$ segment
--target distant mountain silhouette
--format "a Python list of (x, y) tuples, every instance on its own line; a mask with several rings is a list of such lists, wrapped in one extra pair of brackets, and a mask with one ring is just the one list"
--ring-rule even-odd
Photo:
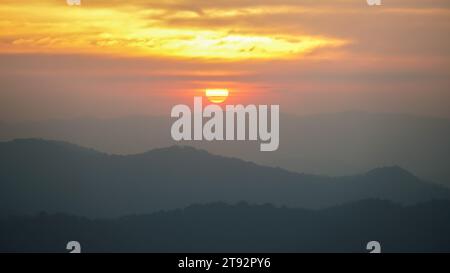
[(365, 247), (369, 241), (380, 241), (382, 252), (450, 252), (450, 217), (450, 201), (434, 201), (406, 207), (382, 200), (365, 200), (317, 211), (313, 210), (279, 208), (269, 205), (250, 205), (244, 202), (231, 206), (223, 203), (214, 203), (203, 205), (192, 205), (186, 208), (144, 215), (138, 215), (106, 220), (95, 220), (62, 214), (53, 214), (41, 213), (37, 216), (29, 217), (11, 217), (0, 221), (0, 252), (66, 252), (65, 247), (68, 242), (74, 240), (81, 242), (82, 252), (270, 252), (368, 252)]
[(62, 142), (33, 139), (23, 139), (0, 143), (0, 214), (35, 213), (40, 211), (69, 213), (84, 216), (119, 216), (137, 213), (147, 213), (162, 209), (173, 209), (183, 207), (193, 203), (204, 203), (221, 201), (234, 203), (243, 200), (253, 203), (270, 203), (292, 207), (319, 208), (370, 198), (380, 198), (404, 204), (412, 204), (434, 199), (450, 199), (450, 190), (444, 187), (425, 182), (398, 167), (380, 168), (361, 175), (341, 177), (327, 177), (295, 173), (278, 168), (266, 167), (236, 159), (213, 155), (195, 148), (174, 146), (168, 148), (156, 149), (146, 153), (133, 155), (110, 155)]
[(89, 118), (9, 123), (0, 124), (0, 141), (7, 141), (18, 138), (40, 138), (66, 141), (108, 153), (119, 154), (130, 154), (141, 153), (150, 149), (165, 147), (177, 144), (194, 146), (222, 156), (236, 157), (269, 166), (277, 166), (293, 171), (324, 175), (349, 175), (363, 172), (377, 166), (399, 165), (428, 180), (450, 186), (450, 119), (426, 117), (390, 113), (345, 112), (302, 116), (282, 114), (280, 118), (280, 148), (275, 152), (261, 153), (257, 142), (188, 142), (176, 143), (171, 139), (170, 132), (171, 121), (168, 116), (158, 117), (130, 117), (103, 119)]

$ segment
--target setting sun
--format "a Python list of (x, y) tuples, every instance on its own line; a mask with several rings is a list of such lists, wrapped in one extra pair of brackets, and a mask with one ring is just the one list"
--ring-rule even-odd
[(213, 103), (220, 103), (224, 102), (227, 98), (229, 94), (229, 93), (228, 89), (206, 89), (205, 92), (205, 94), (209, 101)]

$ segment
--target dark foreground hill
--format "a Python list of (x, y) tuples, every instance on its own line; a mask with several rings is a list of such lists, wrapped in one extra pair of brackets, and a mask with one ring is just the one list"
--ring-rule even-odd
[(67, 252), (65, 248), (68, 241), (80, 241), (83, 252), (367, 252), (366, 247), (367, 242), (375, 240), (380, 242), (382, 252), (450, 252), (450, 201), (433, 201), (417, 205), (405, 207), (386, 201), (374, 200), (366, 200), (317, 211), (300, 209), (277, 208), (270, 205), (253, 206), (243, 202), (232, 206), (221, 203), (202, 205), (194, 205), (187, 208), (145, 215), (129, 216), (113, 220), (94, 220), (61, 214), (50, 214), (43, 213), (34, 217), (15, 217), (0, 221), (0, 252)]
[(269, 203), (291, 207), (322, 208), (369, 198), (380, 198), (404, 204), (409, 204), (436, 199), (450, 199), (450, 189), (423, 181), (399, 167), (388, 167), (376, 169), (361, 175), (334, 178), (294, 173), (282, 169), (262, 166), (236, 159), (212, 155), (204, 151), (188, 147), (172, 147), (154, 150), (142, 154), (123, 156), (105, 154), (63, 142), (26, 139), (0, 143), (0, 214), (35, 213), (40, 211), (69, 213), (83, 216), (102, 217), (114, 217), (137, 213), (147, 213), (162, 209), (172, 209), (184, 207), (193, 203), (206, 203), (220, 201), (235, 203), (242, 200), (252, 203)]

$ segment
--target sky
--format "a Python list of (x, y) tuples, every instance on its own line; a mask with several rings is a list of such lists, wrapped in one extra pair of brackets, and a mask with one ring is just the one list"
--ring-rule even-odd
[(301, 115), (349, 111), (391, 112), (450, 118), (450, 0), (382, 0), (382, 6), (368, 6), (365, 0), (159, 0), (155, 1), (133, 0), (81, 0), (81, 6), (68, 6), (65, 0), (1, 0), (0, 5), (0, 121), (11, 121), (140, 115), (169, 115), (172, 106), (181, 103), (191, 104), (193, 96), (203, 94), (204, 88), (229, 88), (230, 96), (226, 102), (232, 104), (280, 104), (281, 111)]

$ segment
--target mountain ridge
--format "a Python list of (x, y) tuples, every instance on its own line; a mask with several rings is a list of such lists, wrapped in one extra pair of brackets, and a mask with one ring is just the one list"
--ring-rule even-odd
[(177, 143), (170, 138), (171, 120), (167, 117), (143, 116), (128, 117), (67, 119), (29, 122), (12, 122), (0, 125), (0, 140), (5, 141), (17, 138), (37, 137), (47, 139), (63, 140), (111, 154), (135, 154), (151, 149), (178, 144), (188, 145), (203, 149), (215, 154), (239, 158), (268, 166), (278, 166), (292, 171), (312, 174), (336, 176), (358, 174), (379, 166), (399, 165), (419, 176), (441, 184), (450, 184), (450, 146), (448, 140), (450, 136), (450, 120), (445, 118), (419, 116), (396, 113), (349, 112), (327, 113), (299, 116), (284, 113), (280, 117), (280, 148), (276, 152), (260, 153), (256, 142), (216, 142), (198, 141)]
[(321, 210), (310, 210), (294, 208), (278, 207), (268, 204), (258, 205), (241, 202), (234, 204), (219, 202), (192, 205), (176, 210), (159, 211), (149, 214), (129, 215), (112, 219), (93, 219), (65, 214), (41, 213), (31, 216), (18, 216), (0, 219), (0, 252), (65, 252), (67, 242), (75, 239), (81, 243), (83, 252), (197, 252), (240, 252), (276, 253), (297, 252), (352, 252), (367, 253), (366, 244), (374, 239), (380, 243), (382, 252), (450, 252), (450, 221), (448, 215), (450, 208), (450, 200), (440, 201), (431, 201), (411, 206), (403, 206), (389, 201), (373, 199), (354, 202)]
[(293, 207), (322, 208), (353, 201), (370, 198), (380, 198), (406, 204), (410, 204), (433, 199), (450, 199), (450, 189), (421, 180), (398, 166), (379, 168), (360, 175), (336, 177), (319, 176), (293, 172), (274, 167), (268, 167), (240, 159), (214, 155), (208, 152), (196, 148), (174, 146), (158, 149), (135, 155), (110, 155), (67, 143), (44, 140), (31, 139), (0, 143), (0, 163), (3, 167), (0, 171), (0, 206), (3, 211), (36, 212), (42, 210), (53, 212), (65, 212), (91, 216), (117, 216), (133, 213), (144, 213), (162, 209), (174, 209), (198, 202), (212, 202), (217, 201), (236, 202), (241, 200), (254, 203), (269, 203)]

